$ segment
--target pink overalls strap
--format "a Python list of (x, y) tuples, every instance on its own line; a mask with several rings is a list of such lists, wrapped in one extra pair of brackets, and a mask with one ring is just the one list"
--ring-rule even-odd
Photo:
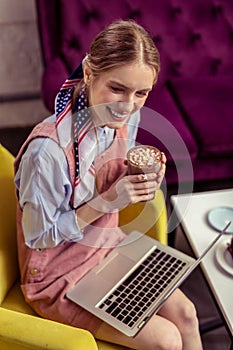
[[(111, 146), (104, 152), (95, 158), (96, 178), (96, 184), (98, 193), (102, 193), (102, 192), (107, 190), (109, 186), (115, 182), (118, 178), (127, 172), (127, 168), (125, 162), (126, 155), (127, 149), (127, 140), (128, 134), (126, 124), (120, 129), (116, 129), (116, 136)], [(21, 158), (27, 147), (30, 142), (34, 139), (38, 137), (48, 137), (52, 139), (59, 144), (59, 142), (55, 125), (53, 122), (43, 122), (36, 125), (22, 146), (17, 156), (14, 164), (15, 172), (17, 171)], [(62, 148), (66, 156), (68, 163), (72, 186), (74, 186), (75, 176), (75, 172), (74, 151), (72, 142), (70, 142), (66, 148)], [(72, 197), (71, 199), (71, 205), (72, 203)]]
[[(26, 140), (21, 147), (17, 156), (14, 164), (15, 172), (15, 174), (17, 170), (23, 154), (26, 150), (30, 141), (38, 137), (43, 137), (47, 138), (48, 137), (55, 141), (55, 142), (59, 144), (59, 142), (55, 125), (53, 122), (42, 122), (35, 126), (34, 128)], [(72, 184), (74, 183), (75, 171), (75, 164), (73, 160), (74, 156), (73, 144), (70, 142), (66, 148), (62, 148), (66, 156), (68, 162)]]

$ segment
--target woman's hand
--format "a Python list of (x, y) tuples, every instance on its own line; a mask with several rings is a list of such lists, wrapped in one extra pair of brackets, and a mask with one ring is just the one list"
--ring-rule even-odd
[(157, 174), (153, 173), (134, 175), (127, 175), (123, 177), (115, 183), (105, 192), (101, 196), (104, 201), (107, 208), (111, 211), (117, 209), (121, 209), (125, 207), (130, 204), (136, 203), (142, 201), (148, 201), (153, 199), (155, 195), (155, 191), (160, 188), (165, 173), (166, 167), (166, 158), (164, 154), (162, 154), (162, 165), (160, 170)]
[(90, 201), (76, 210), (77, 219), (81, 230), (91, 223), (95, 221), (105, 213), (124, 208), (128, 205), (142, 201), (148, 201), (153, 199), (157, 189), (159, 189), (165, 173), (166, 167), (166, 158), (164, 154), (162, 154), (162, 165), (158, 174), (153, 173), (134, 175), (126, 175), (113, 184), (107, 191), (95, 197)]

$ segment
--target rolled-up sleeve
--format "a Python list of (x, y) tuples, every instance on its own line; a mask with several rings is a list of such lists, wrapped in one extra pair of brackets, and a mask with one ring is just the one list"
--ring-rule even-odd
[(72, 195), (72, 186), (70, 181), (68, 164), (64, 152), (57, 143), (50, 139), (44, 138), (38, 138), (30, 142), (27, 150), (23, 156), (18, 170), (16, 174), (15, 181), (19, 194), (19, 203), (23, 211), (22, 220), (22, 225), (26, 244), (32, 248), (44, 248), (53, 247), (67, 241), (78, 241), (84, 237), (78, 225), (75, 214), (75, 210), (70, 207), (70, 199)]

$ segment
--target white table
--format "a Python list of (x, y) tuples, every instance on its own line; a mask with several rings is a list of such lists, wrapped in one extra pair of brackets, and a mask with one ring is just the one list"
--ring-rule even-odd
[[(233, 207), (233, 189), (225, 190), (203, 192), (188, 194), (175, 195), (171, 196), (171, 202), (178, 218), (194, 253), (198, 258), (203, 251), (216, 236), (217, 232), (208, 225), (207, 216), (209, 210), (218, 206), (228, 206)], [(231, 334), (233, 335), (233, 275), (225, 271), (218, 263), (216, 256), (216, 245), (208, 253), (204, 258), (201, 266), (206, 279), (218, 304), (224, 318)], [(230, 242), (231, 235), (227, 234), (220, 238), (220, 240), (226, 240), (228, 237)]]

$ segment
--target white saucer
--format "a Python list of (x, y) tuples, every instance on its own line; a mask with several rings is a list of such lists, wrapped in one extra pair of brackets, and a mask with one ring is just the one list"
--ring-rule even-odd
[(207, 218), (209, 223), (212, 227), (218, 231), (219, 231), (223, 230), (226, 225), (230, 220), (231, 222), (231, 223), (229, 227), (227, 228), (226, 233), (233, 233), (233, 207), (218, 207), (211, 209), (208, 213), (208, 214)]
[(230, 253), (227, 249), (227, 244), (230, 243), (230, 239), (228, 238), (223, 239), (225, 240), (220, 241), (215, 250), (216, 256), (217, 261), (222, 268), (227, 272), (232, 275), (233, 275), (233, 258), (232, 258)]

